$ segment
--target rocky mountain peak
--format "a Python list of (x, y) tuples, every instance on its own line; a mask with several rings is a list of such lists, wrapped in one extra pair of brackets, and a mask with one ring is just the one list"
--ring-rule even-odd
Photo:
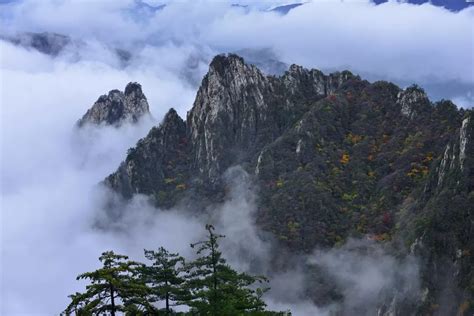
[(124, 93), (126, 96), (130, 95), (134, 95), (134, 94), (141, 97), (143, 96), (142, 88), (140, 84), (136, 82), (129, 82), (125, 88)]
[(166, 114), (165, 114), (163, 122), (165, 124), (168, 122), (172, 122), (178, 120), (182, 121), (182, 120), (174, 108), (170, 108)]
[(243, 58), (235, 54), (222, 54), (214, 57), (209, 66), (209, 73), (215, 73), (224, 78), (228, 74), (235, 72), (238, 72), (243, 69), (247, 66)]
[(201, 89), (205, 89), (210, 92), (218, 92), (219, 89), (228, 88), (232, 89), (234, 93), (238, 92), (243, 86), (261, 81), (265, 81), (266, 79), (265, 75), (260, 70), (254, 66), (245, 62), (243, 58), (234, 54), (223, 54), (215, 56), (210, 64), (208, 72), (202, 82)]
[(102, 95), (78, 122), (78, 126), (81, 127), (87, 124), (100, 125), (111, 125), (118, 126), (125, 122), (130, 122), (135, 123), (141, 118), (146, 115), (150, 115), (148, 102), (146, 97), (142, 91), (141, 85), (135, 82), (130, 82), (126, 87), (124, 92), (115, 89), (110, 91), (107, 95)]
[(325, 95), (327, 90), (326, 85), (326, 77), (321, 71), (317, 70), (309, 70), (303, 67), (298, 65), (292, 64), (282, 78), (283, 78), (283, 82), (286, 88), (290, 90), (291, 94), (300, 93), (306, 91), (311, 91), (314, 95), (314, 91), (315, 92), (320, 95)]
[(271, 86), (268, 79), (254, 66), (246, 64), (242, 58), (233, 54), (216, 56), (211, 63), (208, 72), (204, 78), (198, 92), (192, 109), (188, 114), (187, 120), (191, 141), (196, 146), (195, 155), (196, 167), (203, 173), (208, 174), (211, 178), (217, 177), (222, 168), (227, 168), (230, 162), (230, 158), (235, 155), (233, 148), (248, 148), (255, 141), (259, 123), (264, 124), (268, 117), (266, 97), (270, 94)]
[(166, 114), (161, 125), (161, 127), (164, 133), (172, 133), (177, 131), (184, 136), (186, 131), (186, 125), (185, 121), (181, 118), (175, 110), (175, 109), (171, 108)]
[(359, 77), (355, 76), (349, 71), (337, 72), (326, 75), (319, 70), (315, 69), (310, 70), (298, 65), (292, 64), (282, 78), (284, 85), (289, 89), (292, 94), (299, 93), (305, 93), (307, 98), (310, 95), (317, 95), (326, 96), (335, 93), (336, 91), (342, 84), (350, 79), (355, 78), (360, 79)]

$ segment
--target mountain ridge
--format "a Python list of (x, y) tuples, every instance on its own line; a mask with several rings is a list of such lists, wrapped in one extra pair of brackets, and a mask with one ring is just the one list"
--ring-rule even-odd
[[(148, 195), (155, 206), (166, 209), (178, 204), (201, 213), (208, 205), (224, 201), (226, 189), (221, 177), (229, 167), (240, 165), (252, 176), (259, 189), (256, 218), (258, 227), (273, 234), (282, 248), (294, 253), (309, 253), (316, 247), (336, 247), (349, 238), (368, 238), (380, 243), (399, 245), (400, 255), (412, 252), (421, 254), (422, 262), (424, 298), (418, 298), (417, 308), (425, 313), (436, 313), (432, 306), (439, 300), (439, 289), (451, 278), (458, 289), (451, 294), (456, 305), (472, 300), (474, 283), (472, 247), (474, 204), (472, 191), (473, 111), (458, 109), (450, 100), (431, 103), (423, 89), (415, 85), (402, 89), (391, 83), (382, 81), (370, 83), (346, 71), (328, 75), (293, 64), (282, 76), (265, 76), (255, 66), (249, 65), (239, 56), (231, 54), (215, 56), (197, 93), (195, 102), (185, 121), (172, 109), (165, 117), (161, 125), (153, 129), (131, 149), (117, 171), (106, 178), (104, 184), (128, 199), (137, 193)], [(439, 261), (450, 268), (451, 273), (444, 277), (438, 266)], [(458, 307), (451, 306), (442, 312), (451, 313)], [(432, 274), (440, 277), (429, 280)]]

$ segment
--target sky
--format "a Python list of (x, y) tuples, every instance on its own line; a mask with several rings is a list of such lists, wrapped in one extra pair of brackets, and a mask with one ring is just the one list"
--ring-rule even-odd
[[(283, 14), (269, 9), (289, 3), (285, 1), (149, 1), (145, 4), (130, 0), (83, 1), (63, 0), (0, 1), (0, 35), (3, 39), (27, 32), (54, 32), (69, 36), (72, 42), (55, 57), (0, 39), (1, 181), (1, 261), (0, 314), (5, 315), (50, 315), (59, 313), (68, 302), (67, 295), (82, 289), (85, 284), (74, 281), (77, 274), (97, 268), (99, 253), (110, 248), (142, 260), (142, 249), (162, 246), (192, 258), (188, 243), (202, 237), (205, 218), (191, 218), (180, 209), (168, 211), (156, 210), (139, 196), (125, 206), (129, 215), (116, 223), (113, 231), (98, 231), (93, 224), (102, 213), (103, 201), (113, 195), (97, 184), (117, 168), (127, 152), (173, 106), (183, 118), (192, 106), (201, 78), (206, 73), (209, 61), (218, 53), (251, 50), (263, 61), (269, 58), (328, 71), (348, 69), (370, 80), (392, 80), (403, 87), (418, 82), (434, 99), (451, 98), (459, 106), (468, 108), (473, 106), (474, 8), (420, 4), (392, 1), (379, 4), (369, 1), (310, 1)], [(235, 192), (221, 205), (216, 205), (212, 210), (219, 229), (234, 240), (237, 252), (227, 254), (232, 262), (243, 269), (247, 269), (249, 256), (265, 263), (270, 245), (263, 242), (253, 224), (254, 194), (241, 186), (247, 187), (245, 174), (234, 170), (229, 177)], [(317, 261), (344, 282), (352, 284), (346, 291), (364, 296), (348, 305), (366, 303), (370, 287), (391, 288), (394, 279), (376, 264), (380, 259), (389, 266), (400, 266), (402, 274), (416, 281), (417, 265), (409, 260), (401, 264), (379, 249), (373, 256), (361, 258), (350, 255), (353, 243), (340, 251), (304, 258), (305, 263)], [(130, 80), (141, 83), (154, 118), (118, 128), (100, 127), (79, 131), (73, 126), (99, 96), (113, 89), (123, 89)], [(289, 286), (289, 280), (302, 280), (301, 269), (297, 267), (285, 275), (274, 276), (271, 306), (278, 308), (292, 307), (296, 315), (327, 315), (329, 307), (318, 307), (305, 300), (298, 291), (298, 282), (294, 284), (296, 296), (288, 298), (281, 294), (281, 285)], [(125, 62), (116, 55), (116, 48), (130, 52), (132, 58)], [(353, 265), (340, 264), (341, 257), (347, 262), (367, 261), (367, 269)], [(354, 274), (367, 275), (364, 280), (353, 278)], [(243, 247), (247, 256), (242, 256)]]

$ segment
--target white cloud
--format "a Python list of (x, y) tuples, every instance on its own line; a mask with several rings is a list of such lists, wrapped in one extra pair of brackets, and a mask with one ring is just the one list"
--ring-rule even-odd
[(329, 276), (340, 289), (344, 298), (342, 309), (344, 315), (361, 314), (371, 314), (371, 310), (375, 312), (380, 305), (381, 298), (392, 295), (400, 301), (406, 300), (417, 301), (419, 293), (419, 268), (416, 258), (412, 256), (397, 258), (379, 245), (367, 240), (359, 240), (349, 239), (342, 247), (331, 249), (327, 251), (317, 251), (309, 258), (309, 262), (322, 268), (325, 275)]
[[(97, 256), (106, 249), (115, 249), (119, 252), (133, 247), (127, 239), (99, 232), (92, 228), (93, 219), (100, 211), (100, 201), (102, 194), (97, 193), (96, 185), (108, 174), (114, 171), (125, 156), (126, 150), (147, 133), (149, 128), (157, 122), (143, 121), (137, 126), (127, 125), (119, 129), (111, 127), (76, 131), (73, 126), (99, 96), (114, 88), (123, 89), (129, 81), (141, 81), (155, 117), (161, 118), (170, 105), (177, 105), (179, 110), (188, 108), (196, 92), (169, 70), (158, 73), (149, 72), (138, 65), (127, 69), (116, 68), (114, 64), (86, 58), (71, 63), (70, 56), (61, 56), (55, 59), (2, 42), (0, 48), (2, 55), (1, 109), (2, 113), (1, 163), (2, 263), (1, 306), (3, 315), (48, 315), (60, 312), (67, 300), (67, 295), (82, 288), (82, 284), (74, 283), (75, 276), (82, 271), (89, 270), (97, 266)], [(186, 224), (176, 216), (168, 217), (164, 215), (154, 227), (161, 230), (175, 225), (178, 220), (181, 228)], [(90, 57), (97, 53), (97, 49), (79, 52)], [(165, 237), (157, 238), (154, 244), (167, 243)], [(148, 61), (159, 66), (154, 60)], [(89, 46), (80, 49), (88, 50)]]
[(245, 15), (231, 14), (216, 21), (203, 36), (204, 40), (217, 46), (246, 47), (272, 47), (281, 55), (285, 62), (296, 63), (318, 68), (335, 68), (348, 67), (356, 71), (362, 71), (397, 79), (425, 80), (429, 76), (446, 79), (459, 79), (465, 82), (474, 83), (474, 79), (471, 70), (473, 65), (472, 34), (473, 17), (469, 10), (453, 13), (444, 9), (427, 4), (421, 6), (391, 2), (377, 6), (367, 1), (360, 1), (351, 3), (335, 1), (316, 1), (296, 8), (286, 15), (253, 13)]
[(474, 8), (470, 7), (459, 12), (453, 12), (427, 3), (420, 5), (391, 1), (377, 6), (369, 0), (355, 1), (333, 1), (315, 0), (295, 8), (285, 15), (265, 11), (264, 8), (287, 3), (283, 1), (266, 1), (256, 4), (246, 1), (236, 3), (250, 6), (249, 11), (230, 6), (234, 2), (195, 1), (189, 2), (175, 1), (167, 2), (163, 9), (143, 15), (133, 0), (109, 1), (38, 1), (27, 0), (17, 4), (3, 5), (7, 18), (2, 18), (3, 32), (28, 31), (52, 31), (68, 34), (76, 38), (94, 40), (140, 53), (144, 45), (161, 46), (174, 45), (180, 47), (194, 46), (197, 54), (203, 54), (208, 62), (210, 56), (207, 52), (222, 52), (247, 48), (272, 48), (283, 61), (326, 70), (348, 68), (357, 73), (369, 74), (371, 78), (423, 84), (432, 82), (455, 81), (469, 85), (472, 91), (474, 84), (473, 68), (474, 42), (472, 35), (474, 21)]

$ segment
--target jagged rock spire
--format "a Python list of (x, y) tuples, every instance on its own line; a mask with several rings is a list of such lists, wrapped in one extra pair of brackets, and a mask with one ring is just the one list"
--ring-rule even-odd
[(187, 119), (191, 141), (195, 147), (195, 155), (194, 159), (196, 168), (212, 177), (217, 177), (222, 168), (227, 168), (231, 162), (231, 157), (235, 155), (235, 148), (248, 149), (256, 140), (259, 129), (270, 121), (271, 117), (266, 109), (269, 105), (268, 100), (271, 93), (271, 81), (255, 67), (244, 62), (243, 58), (236, 55), (217, 55), (210, 64), (209, 71), (203, 80), (192, 109), (189, 113)]
[(78, 126), (81, 127), (87, 124), (102, 125), (100, 124), (118, 126), (125, 122), (130, 122), (135, 123), (142, 117), (150, 114), (149, 107), (146, 96), (143, 94), (141, 85), (135, 82), (131, 82), (127, 84), (124, 92), (117, 90), (112, 90), (106, 95), (102, 95), (78, 122)]

